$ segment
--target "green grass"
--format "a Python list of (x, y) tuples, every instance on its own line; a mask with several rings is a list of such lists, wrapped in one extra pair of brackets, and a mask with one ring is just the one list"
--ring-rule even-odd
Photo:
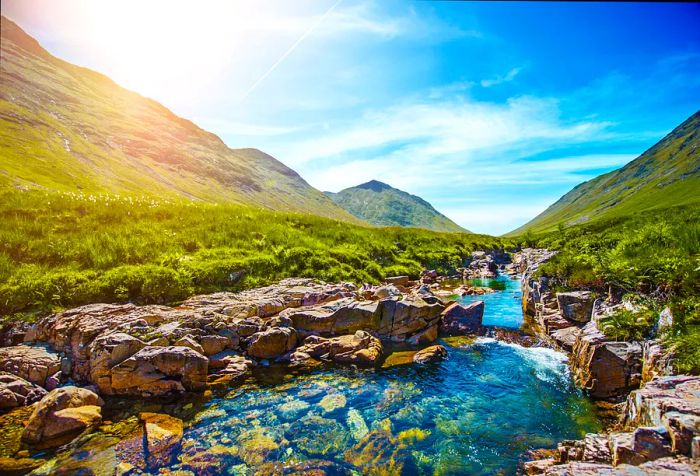
[(528, 232), (542, 232), (553, 231), (561, 226), (565, 227), (618, 217), (626, 217), (653, 210), (660, 214), (669, 208), (682, 205), (700, 207), (700, 132), (700, 112), (696, 112), (655, 145), (633, 161), (621, 168), (579, 185), (562, 197), (541, 214), (526, 224), (508, 234), (512, 236)]
[(603, 322), (603, 329), (610, 337), (628, 340), (640, 339), (648, 335), (662, 307), (670, 305), (674, 316), (674, 325), (661, 336), (669, 348), (675, 349), (678, 369), (684, 372), (700, 373), (700, 212), (693, 207), (675, 207), (659, 212), (653, 210), (633, 215), (599, 220), (591, 224), (575, 226), (541, 234), (526, 233), (515, 240), (523, 245), (544, 247), (560, 251), (557, 255), (539, 268), (538, 274), (549, 276), (553, 286), (558, 289), (590, 289), (604, 296), (611, 290), (618, 295), (629, 294), (642, 297), (654, 314), (645, 311), (638, 313), (621, 312)]
[(292, 276), (313, 277), (329, 281), (378, 282), (387, 276), (404, 274), (416, 277), (424, 267), (449, 272), (460, 266), (473, 250), (507, 246), (510, 241), (487, 236), (458, 233), (440, 233), (417, 229), (365, 227), (312, 215), (276, 212), (243, 206), (113, 195), (98, 195), (4, 189), (0, 196), (0, 314), (17, 318), (91, 302), (174, 303), (193, 294), (254, 287)]

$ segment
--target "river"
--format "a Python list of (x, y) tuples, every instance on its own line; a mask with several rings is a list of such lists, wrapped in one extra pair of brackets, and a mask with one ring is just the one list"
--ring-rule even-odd
[[(289, 369), (273, 366), (257, 370), (244, 384), (218, 393), (207, 401), (182, 401), (158, 406), (134, 401), (114, 404), (109, 417), (116, 423), (140, 411), (161, 411), (183, 417), (186, 426), (182, 443), (169, 465), (170, 469), (190, 470), (197, 474), (267, 474), (275, 464), (313, 460), (312, 466), (333, 464), (340, 475), (343, 468), (361, 475), (374, 468), (377, 474), (438, 475), (475, 475), (514, 474), (520, 454), (529, 449), (555, 446), (558, 440), (580, 437), (601, 428), (590, 401), (572, 385), (565, 354), (546, 348), (527, 348), (486, 337), (472, 338), (449, 338), (441, 340), (449, 352), (446, 360), (421, 366), (410, 363), (411, 352), (398, 350), (380, 369), (321, 368), (290, 373)], [(118, 437), (98, 434), (75, 447), (63, 451), (38, 473), (70, 472), (97, 462), (104, 468), (114, 464), (119, 456)], [(522, 324), (519, 281), (501, 277), (493, 294), (460, 298), (464, 303), (479, 299), (486, 302), (484, 321), (487, 325), (519, 328)]]

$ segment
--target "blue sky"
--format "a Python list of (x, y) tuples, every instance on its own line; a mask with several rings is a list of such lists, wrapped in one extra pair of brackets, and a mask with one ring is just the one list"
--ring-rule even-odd
[(302, 1), (295, 2), (155, 1), (5, 0), (2, 10), (59, 57), (106, 73), (122, 85), (153, 98), (223, 138), (230, 147), (259, 147), (298, 171), (313, 187), (334, 192), (375, 178), (425, 198), (446, 215), (475, 232), (502, 234), (529, 220), (577, 184), (631, 161), (700, 107), (700, 8), (699, 4), (611, 3), (430, 2)]

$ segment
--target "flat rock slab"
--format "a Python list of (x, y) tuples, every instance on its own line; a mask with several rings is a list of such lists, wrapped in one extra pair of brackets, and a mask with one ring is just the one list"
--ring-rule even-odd
[(17, 345), (19, 346), (5, 347), (0, 348), (0, 371), (9, 372), (37, 385), (44, 387), (50, 377), (61, 371), (61, 359), (58, 354), (49, 350), (46, 346), (34, 345)]

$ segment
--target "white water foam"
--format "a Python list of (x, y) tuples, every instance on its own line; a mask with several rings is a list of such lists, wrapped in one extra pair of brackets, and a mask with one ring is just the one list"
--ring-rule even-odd
[(556, 350), (545, 347), (524, 347), (517, 344), (500, 341), (494, 338), (488, 337), (480, 337), (475, 340), (479, 344), (493, 344), (493, 343), (513, 349), (529, 366), (533, 368), (538, 379), (551, 383), (560, 383), (568, 382), (569, 377), (568, 358), (565, 354)]

